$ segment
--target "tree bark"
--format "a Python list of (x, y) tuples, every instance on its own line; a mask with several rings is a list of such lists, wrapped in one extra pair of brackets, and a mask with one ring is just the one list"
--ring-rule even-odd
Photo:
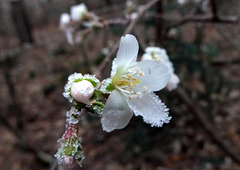
[(11, 3), (11, 13), (16, 30), (17, 34), (21, 44), (22, 45), (26, 43), (32, 43), (34, 42), (32, 34), (32, 28), (28, 18), (26, 12), (24, 8), (24, 5), (22, 0), (12, 0)]

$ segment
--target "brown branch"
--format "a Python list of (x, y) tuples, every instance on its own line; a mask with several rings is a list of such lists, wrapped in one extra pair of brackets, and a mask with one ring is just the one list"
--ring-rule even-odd
[(99, 15), (102, 14), (100, 15), (106, 14), (112, 12), (116, 12), (114, 11), (121, 10), (122, 11), (125, 7), (125, 5), (110, 5), (112, 6), (107, 6), (100, 9), (97, 9), (92, 12), (97, 13), (95, 14)]
[(133, 30), (135, 36), (136, 36), (139, 43), (140, 48), (141, 48), (144, 52), (147, 46), (145, 43), (144, 38), (139, 31), (135, 29), (136, 30)]
[[(132, 19), (130, 23), (126, 29), (125, 30), (123, 34), (124, 35), (132, 32), (133, 29), (139, 20), (149, 8), (150, 8), (160, 0), (153, 0), (149, 2), (142, 8), (142, 9), (138, 11), (138, 16), (134, 19)], [(101, 77), (101, 76), (104, 71), (106, 67), (112, 59), (115, 53), (116, 53), (119, 46), (119, 40), (114, 46), (111, 52), (107, 55), (102, 63), (99, 68), (97, 73), (95, 74), (99, 77)]]
[(217, 11), (218, 11), (217, 7), (216, 2), (215, 0), (210, 0), (211, 8), (212, 13), (214, 20), (218, 20), (219, 19), (218, 16)]
[(231, 149), (231, 145), (225, 142), (219, 133), (204, 116), (204, 115), (191, 100), (188, 96), (184, 90), (179, 87), (179, 88), (174, 91), (175, 93), (178, 97), (181, 100), (186, 104), (191, 112), (190, 112), (199, 122), (202, 126), (201, 126), (208, 135), (217, 146), (223, 151), (234, 161), (239, 164), (240, 164), (240, 157)]
[[(163, 27), (164, 23), (160, 20), (156, 20), (156, 35), (155, 44), (158, 45), (162, 44), (164, 39), (163, 32)], [(155, 5), (157, 6), (156, 10), (157, 14), (158, 14), (162, 15), (164, 12), (163, 7), (163, 3), (164, 2), (160, 1)]]
[(229, 65), (239, 65), (240, 63), (240, 59), (236, 59), (234, 60), (230, 60), (216, 61), (212, 61), (210, 64), (215, 67), (217, 67)]
[(191, 17), (187, 17), (180, 20), (175, 23), (169, 25), (167, 28), (168, 29), (184, 25), (185, 24), (192, 22), (200, 22), (217, 23), (222, 23), (233, 24), (237, 24), (239, 21), (239, 17), (233, 16), (225, 17), (227, 16), (218, 17), (218, 19), (215, 18), (214, 15), (195, 15)]

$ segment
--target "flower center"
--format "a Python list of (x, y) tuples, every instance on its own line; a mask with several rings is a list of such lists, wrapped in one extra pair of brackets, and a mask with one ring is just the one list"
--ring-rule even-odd
[(140, 83), (140, 77), (143, 77), (144, 75), (144, 74), (138, 67), (134, 67), (126, 69), (119, 67), (117, 70), (115, 75), (112, 80), (112, 84), (119, 90), (124, 94), (129, 96), (129, 100), (131, 95), (131, 97), (134, 97), (139, 96), (138, 92), (135, 91), (134, 88), (135, 87)]

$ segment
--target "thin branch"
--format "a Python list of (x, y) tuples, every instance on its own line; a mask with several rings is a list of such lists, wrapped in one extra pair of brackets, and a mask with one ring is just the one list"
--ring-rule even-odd
[(185, 24), (192, 22), (200, 22), (217, 23), (222, 23), (233, 24), (237, 24), (239, 21), (239, 17), (233, 16), (225, 17), (227, 16), (218, 17), (218, 19), (215, 18), (214, 15), (195, 15), (191, 17), (187, 17), (180, 20), (175, 23), (169, 25), (167, 28), (168, 29), (184, 25)]
[[(212, 14), (201, 14), (203, 15), (190, 14), (182, 18), (183, 17), (179, 17), (168, 15), (162, 15), (154, 13), (149, 13), (145, 16), (149, 19), (159, 19), (163, 20), (167, 22), (177, 22), (173, 25), (177, 24), (176, 27), (177, 26), (183, 25), (181, 23), (185, 24), (185, 23), (192, 22), (208, 22), (219, 23), (236, 24), (239, 22), (239, 16), (219, 16), (216, 20)], [(179, 24), (176, 23), (179, 23), (181, 24), (179, 25)]]
[[(132, 19), (130, 23), (126, 29), (125, 30), (123, 34), (124, 35), (132, 32), (133, 29), (137, 23), (147, 10), (157, 3), (160, 0), (153, 0), (149, 2), (145, 5), (144, 6), (140, 11), (139, 9), (138, 16), (134, 19)], [(119, 46), (119, 40), (114, 46), (111, 52), (107, 55), (102, 63), (99, 68), (97, 73), (95, 74), (99, 77), (101, 77), (101, 76), (104, 71), (106, 67), (112, 59), (115, 53), (116, 53)]]
[(236, 59), (234, 60), (227, 60), (219, 61), (215, 60), (217, 61), (212, 61), (210, 64), (215, 67), (225, 66), (230, 65), (230, 66), (233, 65), (239, 65), (240, 63), (240, 59)]
[(174, 91), (179, 98), (180, 99), (186, 104), (191, 112), (190, 113), (197, 118), (197, 119), (202, 126), (201, 126), (208, 135), (222, 151), (223, 151), (234, 161), (239, 164), (240, 164), (240, 157), (231, 149), (231, 145), (227, 143), (223, 139), (219, 133), (204, 116), (204, 115), (191, 100), (188, 96), (184, 90), (179, 87), (179, 88)]
[(51, 170), (58, 170), (58, 164), (57, 160), (55, 160), (50, 169)]
[(105, 14), (119, 10), (123, 10), (125, 6), (126, 5), (113, 5), (111, 6), (107, 6), (103, 8), (95, 10), (93, 12), (99, 15), (101, 14), (101, 15)]
[(147, 45), (146, 45), (143, 37), (139, 31), (135, 29), (134, 31), (133, 29), (134, 34), (137, 38), (139, 43), (140, 49), (141, 47), (143, 51), (146, 49)]
[[(164, 39), (163, 33), (163, 29), (164, 23), (160, 20), (156, 20), (156, 25), (155, 23), (156, 29), (155, 27), (156, 35), (155, 44), (156, 46), (162, 44)], [(164, 12), (163, 7), (163, 3), (164, 2), (160, 1), (155, 5), (157, 6), (156, 9), (157, 14), (158, 14), (162, 15)]]
[(0, 116), (0, 121), (1, 125), (5, 126), (8, 130), (14, 134), (17, 138), (20, 138), (22, 136), (20, 134), (15, 127), (13, 127), (10, 123), (6, 118), (7, 117), (4, 117), (1, 113)]

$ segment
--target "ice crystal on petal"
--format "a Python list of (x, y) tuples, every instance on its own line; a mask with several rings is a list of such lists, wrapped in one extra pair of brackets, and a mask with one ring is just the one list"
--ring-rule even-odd
[(121, 38), (120, 46), (118, 51), (117, 56), (114, 60), (112, 65), (111, 78), (104, 80), (100, 89), (104, 93), (111, 93), (104, 107), (101, 122), (102, 122), (103, 130), (110, 132), (116, 129), (121, 129), (125, 127), (130, 120), (132, 116), (132, 111), (136, 115), (141, 115), (146, 123), (148, 123), (154, 126), (161, 127), (164, 123), (168, 123), (171, 118), (168, 115), (168, 110), (161, 100), (155, 96), (152, 92), (160, 90), (165, 87), (170, 78), (170, 75), (168, 69), (164, 64), (160, 64), (156, 62), (147, 60), (146, 61), (136, 62), (138, 50), (138, 43), (135, 37), (132, 35), (127, 34), (126, 36)]

